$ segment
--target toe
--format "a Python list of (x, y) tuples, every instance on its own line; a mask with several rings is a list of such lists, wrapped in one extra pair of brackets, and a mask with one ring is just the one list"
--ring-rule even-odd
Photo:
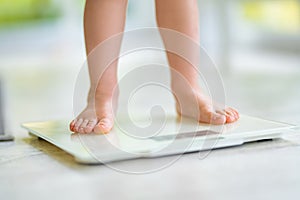
[(74, 132), (75, 122), (76, 124), (77, 119), (76, 119), (72, 120), (72, 121), (69, 126), (69, 129)]
[(217, 125), (224, 124), (226, 121), (226, 116), (222, 114), (216, 113), (212, 113), (211, 120), (211, 122), (209, 123)]
[(80, 118), (80, 119), (77, 120), (74, 126), (74, 130), (72, 131), (76, 132), (79, 132), (79, 128), (81, 125), (83, 121), (84, 120)]
[(227, 115), (226, 116), (226, 121), (227, 123), (231, 123), (237, 120), (237, 118), (236, 114), (232, 109), (228, 108), (226, 108), (225, 111)]
[(87, 119), (83, 120), (83, 121), (80, 126), (79, 129), (79, 131), (77, 132), (81, 133), (85, 133), (85, 129), (89, 121), (90, 120)]
[(229, 109), (235, 114), (236, 119), (239, 119), (239, 113), (236, 109), (232, 108)]
[(101, 133), (105, 134), (109, 132), (112, 128), (113, 127), (113, 123), (112, 119), (108, 118), (102, 118), (97, 124), (94, 129), (94, 132), (97, 133)]
[(200, 122), (208, 123), (216, 125), (224, 124), (226, 122), (226, 118), (224, 114), (214, 112), (210, 111), (205, 111), (207, 112), (203, 112), (200, 117)]
[(89, 123), (88, 121), (87, 125), (84, 130), (85, 133), (89, 133), (93, 132), (93, 130), (95, 127), (97, 123), (97, 119), (92, 119), (94, 120), (89, 120)]

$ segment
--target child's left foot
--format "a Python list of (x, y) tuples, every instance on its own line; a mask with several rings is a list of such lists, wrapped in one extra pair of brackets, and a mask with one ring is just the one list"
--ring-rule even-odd
[(176, 100), (176, 108), (178, 115), (193, 118), (200, 122), (205, 123), (218, 125), (222, 124), (235, 122), (239, 119), (239, 115), (238, 111), (230, 107), (224, 107), (218, 106), (207, 96), (201, 93), (199, 89), (194, 90), (192, 89), (179, 90), (173, 88), (173, 92)]

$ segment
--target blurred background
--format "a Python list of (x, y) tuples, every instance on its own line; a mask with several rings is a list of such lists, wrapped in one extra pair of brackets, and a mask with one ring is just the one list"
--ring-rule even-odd
[[(215, 62), (223, 75), (227, 97), (228, 104), (239, 109), (243, 113), (300, 125), (300, 0), (199, 0), (201, 35), (201, 42)], [(26, 121), (72, 118), (73, 91), (77, 75), (85, 59), (85, 55), (83, 31), (83, 20), (84, 0), (0, 0), (0, 78), (5, 88), (5, 107), (11, 131), (20, 131), (19, 124)], [(145, 27), (156, 27), (154, 0), (129, 0), (126, 30)]]

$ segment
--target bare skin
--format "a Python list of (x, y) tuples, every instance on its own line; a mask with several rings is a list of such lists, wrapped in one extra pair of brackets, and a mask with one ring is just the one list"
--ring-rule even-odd
[[(168, 61), (171, 68), (172, 86), (173, 92), (176, 97), (177, 102), (176, 107), (178, 114), (189, 117), (195, 118), (201, 122), (213, 124), (221, 124), (234, 122), (239, 119), (239, 113), (234, 109), (229, 107), (223, 108), (215, 108), (214, 104), (201, 90), (198, 85), (197, 81), (199, 77), (197, 71), (191, 64), (181, 57), (173, 53), (167, 52)], [(197, 0), (190, 0), (186, 1), (178, 0), (156, 0), (156, 11), (157, 23), (159, 27), (174, 30), (187, 36), (198, 44), (200, 40), (198, 9)], [(168, 38), (168, 34), (161, 32), (161, 33), (166, 49), (175, 42)], [(189, 83), (183, 83), (182, 79), (176, 73), (172, 73), (172, 70), (180, 74)], [(199, 53), (191, 46), (191, 50), (189, 53), (197, 55)], [(198, 106), (198, 110), (197, 113), (193, 113), (194, 106)], [(189, 43), (187, 43), (187, 48), (189, 51)]]
[[(93, 55), (93, 50), (100, 44), (109, 38), (124, 31), (127, 5), (127, 0), (87, 0), (86, 2), (84, 18), (84, 25), (86, 49), (89, 70), (90, 82), (91, 85), (87, 102), (87, 106), (70, 124), (70, 130), (74, 132), (83, 133), (89, 133), (93, 132), (98, 133), (107, 133), (113, 128), (113, 108), (116, 102), (114, 95), (114, 89), (117, 84), (117, 70), (118, 60), (116, 60), (107, 67), (106, 71), (99, 72), (99, 66), (105, 66), (106, 64), (101, 57), (115, 57), (110, 55), (112, 54), (117, 56), (120, 50), (121, 40), (115, 42), (106, 46), (110, 49), (104, 52), (95, 52), (101, 56)], [(103, 73), (100, 80), (99, 77), (101, 73)], [(109, 56), (104, 54), (109, 53)]]
[[(171, 74), (172, 80), (171, 87), (177, 102), (176, 107), (177, 113), (181, 116), (185, 116), (194, 118), (201, 122), (213, 124), (221, 124), (234, 122), (239, 119), (239, 114), (235, 109), (228, 107), (224, 108), (216, 108), (213, 103), (201, 90), (197, 82), (198, 78), (198, 74), (194, 67), (180, 56), (167, 52), (168, 59), (171, 70)], [(101, 65), (101, 59), (93, 59), (92, 56), (88, 56), (88, 64), (90, 75), (91, 85), (86, 109), (70, 123), (70, 130), (74, 132), (83, 133), (108, 133), (113, 127), (113, 114), (116, 103), (117, 96), (114, 89), (117, 87), (117, 70), (118, 60), (110, 64), (99, 81), (99, 73), (96, 68)], [(127, 0), (103, 0), (99, 1), (93, 0), (87, 0), (86, 3), (84, 20), (85, 36), (87, 55), (91, 54), (95, 47), (110, 37), (124, 31), (127, 4)], [(156, 0), (156, 9), (157, 23), (159, 27), (175, 30), (189, 37), (193, 40), (198, 43), (200, 39), (199, 36), (198, 6), (196, 0)], [(112, 45), (111, 44), (109, 53), (117, 55), (120, 49), (121, 39)], [(162, 38), (167, 49), (169, 45), (170, 41), (165, 34), (161, 32)], [(106, 56), (104, 51), (102, 57)], [(198, 110), (195, 115), (194, 110)]]

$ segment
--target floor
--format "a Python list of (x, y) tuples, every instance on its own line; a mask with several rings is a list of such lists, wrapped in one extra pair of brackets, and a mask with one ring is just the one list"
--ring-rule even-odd
[[(57, 199), (182, 199), (225, 199), (264, 199), (299, 199), (300, 193), (300, 130), (282, 140), (252, 143), (239, 147), (215, 150), (207, 154), (193, 153), (184, 155), (173, 164), (156, 172), (139, 175), (118, 172), (104, 165), (82, 165), (75, 162), (72, 156), (42, 140), (30, 136), (19, 126), (22, 122), (58, 119), (71, 119), (73, 115), (73, 92), (80, 65), (85, 56), (81, 22), (83, 18), (72, 8), (71, 1), (64, 1), (67, 9), (66, 19), (55, 23), (20, 27), (0, 31), (0, 78), (6, 89), (5, 96), (7, 123), (7, 131), (15, 136), (15, 142), (0, 142), (0, 199), (18, 200), (29, 199), (33, 200), (38, 199), (50, 200)], [(236, 107), (241, 113), (283, 122), (300, 125), (300, 71), (299, 52), (283, 56), (284, 51), (278, 51), (269, 55), (265, 49), (234, 49), (231, 56), (230, 71), (222, 72), (227, 104)], [(213, 13), (219, 13), (212, 6), (203, 4), (201, 14), (202, 23), (201, 35), (205, 38), (202, 42), (217, 63), (223, 64), (214, 53), (227, 57), (230, 53), (221, 49), (215, 35), (224, 35), (223, 26), (219, 29), (219, 21)], [(171, 158), (158, 158), (156, 159), (143, 159), (114, 163), (115, 167), (141, 170), (158, 165)], [(154, 18), (150, 22), (146, 12), (153, 13), (151, 7), (146, 6), (144, 10), (132, 7), (133, 11), (144, 17), (136, 17), (132, 24), (127, 24), (129, 29), (140, 27), (153, 26)], [(136, 0), (135, 5), (146, 3)], [(166, 100), (163, 104), (173, 105)]]
[[(153, 173), (138, 175), (118, 172), (104, 165), (95, 165), (89, 166), (77, 164), (70, 155), (42, 140), (30, 136), (18, 126), (25, 121), (72, 118), (72, 103), (73, 88), (77, 71), (70, 71), (62, 67), (48, 68), (30, 70), (19, 68), (15, 70), (6, 69), (3, 73), (6, 84), (6, 106), (9, 122), (9, 131), (15, 135), (15, 142), (0, 143), (0, 195), (6, 199), (118, 199), (182, 199), (186, 198), (195, 199), (298, 199), (300, 195), (300, 175), (299, 171), (300, 161), (300, 134), (290, 135), (286, 141), (282, 140), (254, 143), (239, 147), (216, 150), (203, 158), (199, 153), (186, 154), (170, 166)], [(228, 104), (237, 107), (242, 113), (279, 121), (300, 125), (300, 110), (299, 97), (300, 75), (299, 71), (295, 73), (272, 73), (254, 72), (244, 73), (238, 72), (228, 74), (224, 73), (224, 80)], [(149, 160), (143, 159), (114, 163), (115, 166), (142, 169), (159, 164), (168, 158), (158, 158)]]

